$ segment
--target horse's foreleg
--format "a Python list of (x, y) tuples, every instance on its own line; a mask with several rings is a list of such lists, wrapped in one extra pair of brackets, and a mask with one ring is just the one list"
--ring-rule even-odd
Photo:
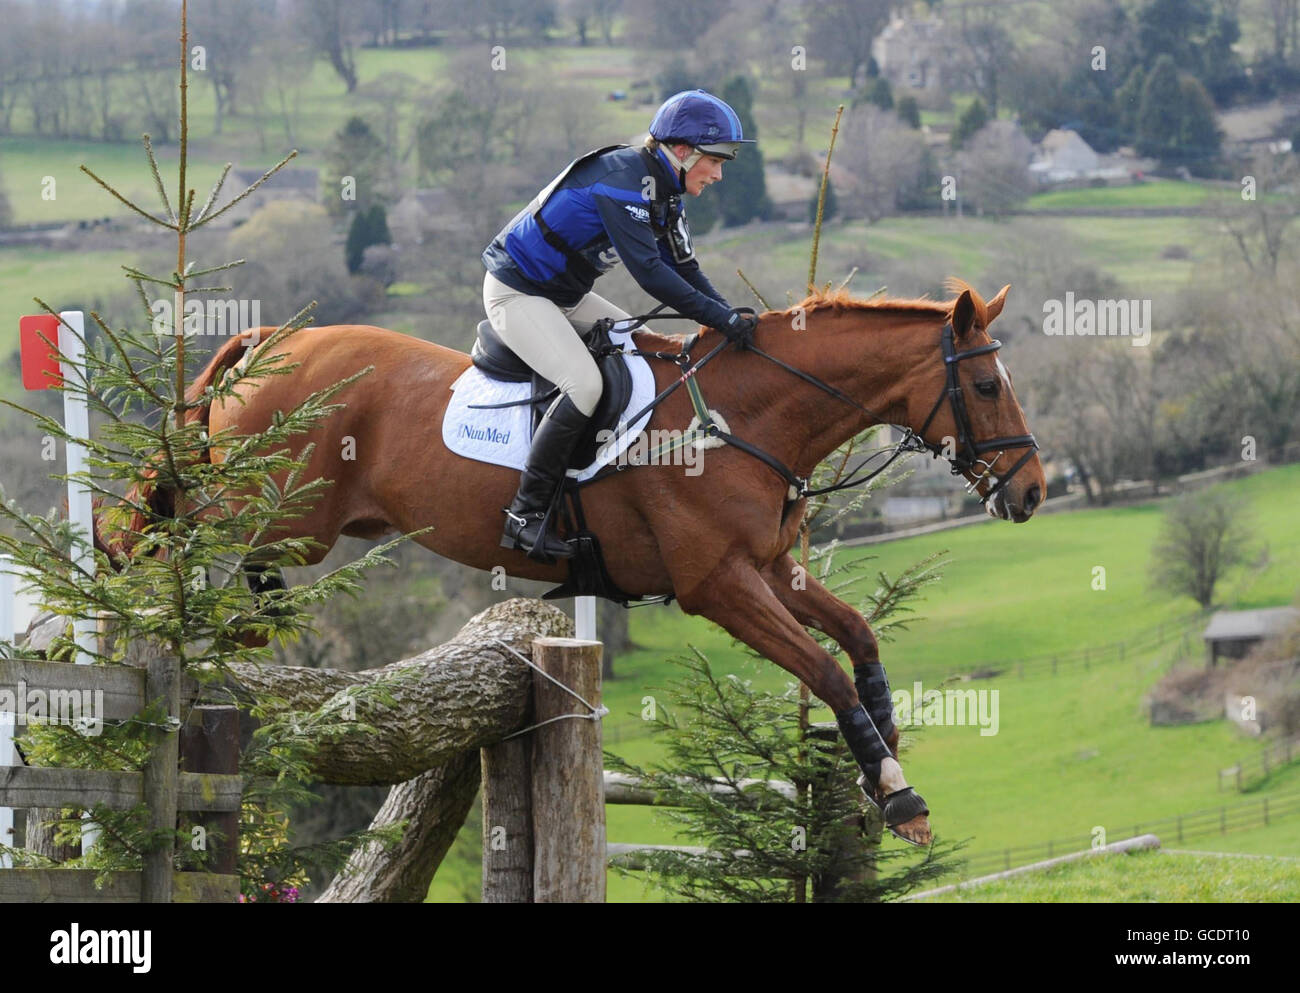
[(918, 845), (930, 842), (930, 830), (924, 814), (912, 814), (913, 797), (898, 763), (864, 707), (846, 673), (829, 653), (823, 650), (785, 606), (755, 568), (741, 561), (727, 561), (679, 602), (688, 613), (704, 615), (773, 662), (800, 678), (835, 714), (841, 730), (875, 797), (899, 796), (883, 805), (886, 822), (900, 836)]
[(886, 674), (879, 657), (878, 643), (870, 627), (858, 612), (835, 596), (802, 568), (787, 553), (762, 571), (763, 578), (781, 603), (801, 624), (820, 630), (836, 641), (848, 654), (854, 669), (854, 680), (858, 695), (897, 760), (899, 731), (893, 720), (893, 704)]

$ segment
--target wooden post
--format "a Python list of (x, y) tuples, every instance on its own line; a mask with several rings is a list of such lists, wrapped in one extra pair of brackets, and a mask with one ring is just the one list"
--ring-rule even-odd
[(533, 859), (534, 847), (531, 800), (530, 741), (526, 734), (481, 750), (483, 833), (482, 879), (482, 903), (533, 903)]
[[(202, 705), (193, 707), (186, 725), (181, 729), (179, 747), (182, 768), (185, 772), (219, 774), (239, 774), (239, 713), (237, 707)], [(206, 872), (234, 875), (238, 872), (238, 835), (240, 816), (238, 811), (224, 812), (198, 812), (190, 818), (192, 825), (202, 827), (207, 854)]]
[[(601, 721), (567, 717), (531, 731), (531, 791), (534, 845), (533, 902), (604, 902), (606, 890), (606, 848)], [(538, 667), (595, 707), (600, 707), (601, 643), (562, 638), (539, 638), (534, 643), (533, 660)], [(535, 722), (539, 724), (561, 715), (589, 715), (586, 706), (546, 678), (535, 675), (533, 693)]]
[[(143, 856), (141, 901), (145, 903), (172, 903), (174, 835), (177, 825), (179, 770), (179, 728), (156, 729), (150, 758), (143, 771), (143, 797), (148, 807), (150, 829), (172, 833), (167, 841)], [(131, 650), (141, 652), (147, 660), (146, 699), (150, 703), (161, 701), (165, 714), (163, 720), (169, 724), (179, 716), (181, 683), (178, 658), (163, 653), (163, 646), (155, 644), (144, 646), (133, 644)]]

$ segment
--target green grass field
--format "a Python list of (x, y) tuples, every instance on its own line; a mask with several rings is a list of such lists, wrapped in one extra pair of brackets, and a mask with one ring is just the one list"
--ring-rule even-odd
[(1146, 903), (1210, 902), (1217, 903), (1263, 902), (1292, 903), (1300, 899), (1300, 860), (1217, 857), (1155, 850), (1123, 854), (1106, 854), (926, 898), (926, 902), (965, 903), (1002, 902), (1025, 903), (1054, 902), (1105, 902)]
[(1176, 207), (1199, 206), (1210, 195), (1211, 187), (1204, 184), (1163, 179), (1157, 179), (1129, 185), (1044, 192), (1031, 197), (1026, 205), (1026, 209), (1033, 210), (1080, 208)]

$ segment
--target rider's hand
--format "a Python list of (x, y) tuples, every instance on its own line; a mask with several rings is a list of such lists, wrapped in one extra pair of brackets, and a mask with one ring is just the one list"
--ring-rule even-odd
[(743, 349), (749, 346), (752, 342), (754, 331), (758, 323), (757, 316), (752, 308), (733, 308), (730, 312), (726, 324), (718, 329), (731, 341), (736, 343), (738, 348)]

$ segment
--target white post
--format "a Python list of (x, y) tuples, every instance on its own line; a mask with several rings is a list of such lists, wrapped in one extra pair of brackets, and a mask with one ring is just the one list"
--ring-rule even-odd
[[(91, 490), (83, 482), (68, 480), (69, 521), (84, 541), (74, 544), (71, 555), (73, 563), (93, 576), (94, 566), (92, 535), (92, 509)], [(84, 319), (82, 311), (64, 311), (59, 316), (77, 334), (62, 334), (59, 340), (60, 350), (68, 359), (60, 373), (66, 381), (74, 379), (84, 385), (87, 377), (84, 356)], [(64, 415), (65, 429), (71, 436), (89, 438), (88, 406), (84, 395), (64, 392)], [(74, 620), (74, 636), (80, 650), (76, 664), (89, 664), (94, 660), (90, 654), (96, 649), (96, 621), (92, 616)], [(68, 475), (87, 469), (87, 453), (84, 445), (68, 442), (66, 458)]]
[[(71, 550), (71, 561), (83, 571), (94, 574), (91, 491), (82, 481), (68, 480), (69, 522), (81, 540), (75, 542)], [(88, 385), (84, 354), (84, 317), (82, 311), (63, 311), (59, 317), (74, 334), (62, 329), (58, 341), (60, 351), (66, 358), (60, 369), (63, 380)], [(88, 407), (84, 394), (64, 392), (64, 426), (68, 434), (75, 437), (89, 438)], [(96, 621), (92, 616), (74, 619), (74, 638), (79, 650), (76, 656), (76, 664), (84, 665), (93, 663), (92, 653), (96, 648)], [(87, 453), (84, 445), (68, 441), (66, 457), (68, 475), (87, 469)], [(93, 848), (99, 836), (98, 827), (88, 823), (82, 830), (82, 854)]]
[(575, 632), (577, 640), (590, 641), (597, 641), (596, 622), (596, 598), (591, 596), (580, 596), (575, 598)]
[[(13, 560), (7, 555), (0, 555), (0, 642), (14, 643), (15, 637), (15, 616), (16, 584), (14, 575), (6, 570)], [(0, 713), (0, 768), (17, 765), (17, 756), (14, 744), (15, 716), (7, 713)], [(0, 806), (0, 843), (13, 846), (14, 809)], [(8, 856), (0, 855), (0, 868), (12, 868), (12, 862)]]

